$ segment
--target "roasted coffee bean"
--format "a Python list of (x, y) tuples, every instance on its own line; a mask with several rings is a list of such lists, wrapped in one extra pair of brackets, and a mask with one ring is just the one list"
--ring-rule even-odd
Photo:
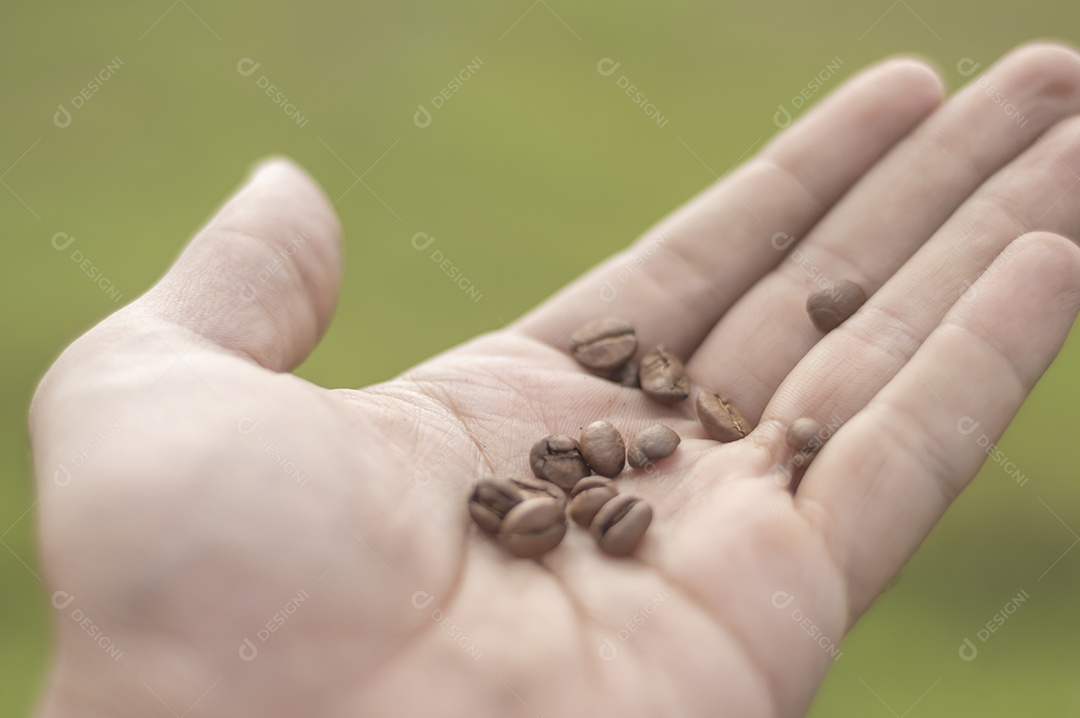
[(520, 502), (508, 512), (503, 520), (498, 533), (499, 542), (513, 554), (520, 557), (533, 557), (549, 551), (559, 544), (565, 535), (567, 527), (565, 505), (556, 500), (547, 498), (533, 498)]
[(569, 504), (569, 516), (577, 523), (585, 528), (589, 528), (596, 514), (602, 506), (617, 495), (614, 483), (608, 479), (597, 477), (586, 477), (578, 482), (571, 493), (572, 497)]
[(524, 476), (511, 478), (508, 480), (524, 492), (524, 498), (552, 498), (564, 503), (568, 500), (566, 492), (555, 484), (549, 481), (534, 477)]
[(497, 477), (478, 481), (468, 501), (469, 512), (474, 521), (483, 529), (493, 533), (497, 533), (506, 514), (516, 505), (529, 498), (549, 498), (564, 504), (568, 501), (565, 492), (553, 483), (532, 477), (523, 477), (507, 478)]
[(639, 498), (623, 494), (612, 498), (603, 505), (594, 517), (590, 530), (602, 551), (615, 556), (625, 556), (631, 554), (638, 545), (652, 520), (653, 512), (649, 504)]
[(736, 441), (746, 436), (751, 430), (749, 423), (731, 402), (721, 395), (703, 391), (697, 395), (696, 408), (699, 421), (710, 438), (717, 441), (726, 442)]
[(633, 327), (626, 321), (615, 318), (606, 318), (591, 322), (573, 334), (570, 340), (572, 353), (579, 363), (588, 368), (595, 370), (611, 370), (626, 364), (633, 356), (637, 349), (637, 339)]
[(665, 458), (673, 453), (682, 440), (675, 431), (664, 425), (658, 424), (650, 427), (637, 434), (627, 450), (627, 457), (629, 465), (634, 468), (641, 468), (652, 462)]
[(641, 387), (647, 396), (661, 403), (669, 404), (684, 400), (689, 394), (689, 381), (682, 362), (662, 345), (659, 345), (642, 358), (639, 371)]
[(813, 325), (822, 333), (826, 333), (836, 328), (854, 314), (863, 304), (867, 298), (865, 293), (859, 285), (849, 280), (841, 280), (824, 289), (819, 290), (809, 295), (806, 304), (806, 310)]
[(523, 500), (521, 489), (507, 479), (495, 478), (481, 480), (476, 484), (468, 502), (469, 513), (475, 522), (483, 529), (493, 533), (497, 533), (505, 515), (515, 506)]
[(620, 432), (608, 421), (596, 421), (585, 427), (580, 436), (579, 443), (582, 455), (590, 468), (597, 474), (607, 477), (613, 477), (619, 474), (624, 467), (626, 456), (626, 447)]
[(614, 487), (615, 482), (608, 478), (600, 476), (589, 476), (579, 480), (569, 494), (571, 499), (590, 489), (606, 487)]
[(533, 473), (539, 478), (552, 482), (564, 490), (570, 490), (578, 480), (590, 474), (590, 470), (582, 455), (578, 442), (570, 437), (562, 435), (549, 435), (535, 443), (530, 453), (530, 462)]
[(789, 427), (786, 433), (786, 443), (798, 453), (796, 460), (799, 465), (803, 464), (817, 453), (827, 438), (824, 427), (815, 419), (803, 417), (795, 420)]

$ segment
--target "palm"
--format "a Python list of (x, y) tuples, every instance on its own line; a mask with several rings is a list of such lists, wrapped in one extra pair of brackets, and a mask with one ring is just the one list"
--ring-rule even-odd
[[(456, 692), (464, 706), (468, 696), (497, 694), (511, 712), (578, 715), (616, 704), (628, 715), (691, 714), (694, 706), (722, 706), (736, 713), (772, 714), (774, 691), (785, 671), (810, 662), (823, 671), (825, 663), (786, 613), (769, 602), (777, 586), (798, 587), (805, 611), (836, 604), (842, 590), (824, 558), (820, 540), (792, 508), (791, 496), (761, 447), (717, 445), (707, 440), (686, 406), (662, 410), (639, 393), (583, 373), (566, 354), (506, 331), (474, 342), (374, 390), (377, 404), (395, 394), (402, 414), (387, 421), (407, 425), (419, 415), (425, 419), (387, 461), (389, 475), (401, 476), (400, 492), (379, 509), (400, 518), (382, 529), (376, 522), (367, 538), (370, 567), (398, 599), (401, 625), (420, 636), (412, 641), (412, 655), (380, 678), (369, 699), (391, 707), (416, 675), (437, 676), (453, 664), (468, 676), (415, 697), (410, 713), (431, 713)], [(574, 433), (596, 417), (608, 418), (631, 434), (661, 419), (686, 437), (677, 454), (649, 474), (631, 470), (618, 479), (621, 489), (648, 498), (658, 510), (650, 540), (635, 561), (613, 561), (601, 554), (585, 531), (574, 528), (557, 551), (536, 562), (510, 557), (468, 522), (463, 500), (477, 476), (526, 474), (528, 448), (537, 437), (553, 432)], [(384, 547), (400, 547), (402, 527), (435, 524), (411, 543), (403, 565), (378, 566)], [(762, 666), (757, 647), (771, 640), (790, 665)], [(834, 611), (823, 617), (834, 636), (842, 636), (844, 616)], [(715, 670), (730, 677), (737, 691), (703, 680)], [(431, 615), (449, 618), (464, 638), (461, 642)], [(628, 686), (615, 702), (608, 693), (612, 682)], [(431, 557), (418, 567), (412, 556)]]
[[(383, 384), (359, 390), (324, 390), (284, 373), (310, 350), (334, 303), (333, 231), (313, 190), (295, 173), (239, 204), (272, 214), (287, 195), (299, 208), (247, 232), (281, 251), (290, 225), (316, 237), (316, 245), (250, 305), (215, 304), (231, 282), (205, 270), (206, 262), (235, 232), (228, 207), (152, 294), (81, 341), (57, 365), (35, 403), (34, 436), (42, 477), (114, 415), (126, 420), (77, 481), (61, 488), (42, 482), (43, 552), (52, 585), (68, 594), (126, 652), (121, 671), (71, 621), (58, 620), (62, 651), (45, 714), (101, 705), (103, 714), (276, 715), (486, 714), (567, 715), (792, 715), (805, 708), (848, 627), (883, 588), (985, 457), (955, 423), (966, 414), (995, 437), (1055, 353), (1076, 312), (1077, 253), (1068, 243), (1044, 233), (1020, 240), (1015, 253), (976, 280), (1015, 235), (1017, 228), (1075, 234), (1080, 216), (1070, 203), (1038, 204), (1071, 188), (1072, 178), (1055, 169), (1078, 155), (1061, 130), (1013, 160), (1026, 143), (1002, 137), (989, 145), (970, 126), (1000, 133), (1003, 121), (976, 88), (906, 141), (901, 140), (937, 101), (926, 71), (905, 63), (879, 69), (842, 91), (743, 170), (645, 237), (646, 267), (609, 302), (601, 292), (635, 256), (616, 257), (505, 331), (481, 337)], [(571, 433), (602, 417), (631, 434), (660, 419), (685, 438), (677, 453), (650, 474), (627, 472), (619, 487), (651, 500), (658, 516), (634, 559), (612, 560), (575, 527), (557, 550), (536, 561), (511, 558), (470, 524), (463, 504), (470, 484), (481, 476), (527, 474), (527, 448), (544, 433)], [(758, 426), (750, 438), (729, 446), (707, 441), (687, 406), (667, 408), (580, 370), (563, 349), (576, 322), (607, 313), (634, 318), (643, 344), (666, 343), (686, 358), (694, 381), (732, 396)], [(794, 274), (773, 234), (798, 235), (800, 253), (826, 276), (857, 276), (875, 295), (859, 315), (821, 341), (798, 308), (812, 284), (802, 264)], [(998, 83), (1037, 100), (1080, 85), (1080, 61), (1060, 50), (1023, 51), (997, 69)], [(783, 429), (799, 415), (842, 427), (792, 492)], [(941, 159), (925, 137), (946, 137), (960, 154), (978, 145), (987, 180), (947, 171), (880, 197)], [(970, 228), (1005, 187), (1014, 194), (1002, 207), (1036, 208), (1020, 221), (984, 220), (974, 247)], [(1027, 139), (1080, 108), (1080, 89), (1066, 101), (1039, 104)], [(843, 139), (849, 157), (825, 171), (829, 142)], [(265, 266), (267, 254), (256, 250), (235, 272)], [(880, 239), (871, 254), (859, 238), (871, 231)]]
[[(562, 352), (507, 332), (484, 338), (406, 374), (400, 382), (435, 399), (426, 401), (409, 391), (401, 420), (417, 415), (417, 405), (430, 404), (416, 442), (407, 444), (408, 463), (395, 465), (394, 474), (417, 477), (424, 493), (437, 495), (443, 524), (413, 548), (417, 555), (433, 555), (434, 573), (400, 584), (384, 571), (389, 585), (401, 593), (403, 620), (426, 636), (416, 643), (416, 658), (427, 666), (424, 675), (435, 675), (449, 662), (474, 667), (468, 684), (455, 687), (464, 695), (502, 693), (519, 712), (587, 714), (586, 707), (613, 705), (605, 693), (613, 681), (632, 687), (619, 700), (629, 715), (701, 705), (767, 709), (770, 689), (779, 675), (760, 666), (747, 651), (770, 636), (790, 637), (792, 645), (776, 647), (784, 654), (799, 655), (801, 640), (787, 629), (791, 619), (770, 606), (766, 587), (802, 585), (803, 572), (821, 563), (820, 544), (791, 508), (791, 495), (778, 482), (760, 479), (770, 466), (762, 451), (746, 446), (720, 448), (706, 439), (686, 407), (660, 409), (637, 392), (585, 374)], [(618, 480), (622, 489), (650, 499), (658, 509), (651, 540), (635, 561), (614, 561), (601, 555), (585, 531), (574, 529), (560, 548), (540, 562), (514, 560), (469, 524), (462, 501), (476, 476), (526, 474), (528, 446), (538, 437), (554, 431), (573, 433), (596, 417), (608, 418), (631, 433), (662, 419), (686, 438), (678, 453), (651, 474), (630, 471)], [(464, 649), (430, 617), (434, 608), (449, 616), (471, 643)], [(802, 594), (812, 601), (834, 590), (832, 571), (809, 571), (827, 585), (807, 585)], [(740, 690), (717, 692), (701, 679), (716, 669), (735, 678)], [(418, 668), (402, 661), (399, 679), (385, 688), (395, 696)], [(418, 505), (404, 522), (429, 523), (429, 508)], [(790, 549), (763, 563), (760, 558), (790, 540)], [(779, 509), (770, 520), (761, 520), (759, 510), (768, 503)], [(760, 631), (731, 632), (732, 625), (760, 626)], [(688, 644), (708, 660), (687, 659)], [(435, 599), (421, 611), (413, 607), (429, 595)], [(666, 674), (648, 681), (641, 679), (658, 670)], [(390, 530), (383, 539), (392, 544), (398, 539)], [(417, 704), (417, 715), (435, 706)], [(635, 615), (653, 624), (634, 625)], [(426, 595), (408, 601), (417, 588)], [(672, 704), (671, 686), (681, 698)]]

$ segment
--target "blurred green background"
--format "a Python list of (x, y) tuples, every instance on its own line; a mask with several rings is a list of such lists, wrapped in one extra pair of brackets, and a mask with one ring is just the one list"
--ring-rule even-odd
[[(0, 264), (0, 391), (0, 541), (0, 716), (24, 716), (33, 708), (49, 656), (48, 610), (36, 563), (32, 484), (24, 418), (35, 384), (59, 350), (90, 326), (146, 289), (259, 156), (286, 152), (310, 169), (334, 199), (347, 231), (346, 279), (336, 322), (301, 374), (325, 385), (360, 385), (382, 379), (477, 332), (497, 328), (627, 241), (714, 178), (701, 161), (720, 173), (775, 132), (772, 115), (829, 62), (843, 62), (828, 89), (867, 63), (896, 52), (921, 53), (937, 62), (952, 88), (961, 82), (956, 63), (966, 57), (985, 64), (1032, 36), (1079, 40), (1080, 7), (1072, 0), (931, 3), (927, 0), (732, 3), (682, 2), (569, 3), (563, 0), (257, 3), (158, 0), (138, 3), (5, 3), (1, 30), (0, 211), (7, 249)], [(1027, 481), (1021, 487), (998, 465), (989, 463), (896, 583), (848, 638), (811, 714), (819, 716), (1073, 715), (1080, 711), (1080, 623), (1075, 612), (1080, 551), (1070, 552), (1080, 528), (1079, 443), (1073, 435), (1080, 392), (1080, 344), (1074, 337), (1000, 444)], [(474, 302), (408, 241), (426, 231), (483, 296)], [(630, 77), (668, 121), (658, 127), (615, 86), (619, 73)], [(1031, 597), (986, 643), (975, 633), (1020, 590)], [(483, 64), (437, 111), (430, 101), (467, 63)], [(109, 62), (116, 72), (77, 110), (71, 101)], [(303, 119), (300, 125), (258, 87), (263, 75), (280, 90)], [(77, 248), (115, 289), (111, 297), (70, 259)], [(617, 76), (601, 77), (595, 66), (605, 56), (623, 63)], [(957, 651), (966, 636), (980, 647), (976, 661), (961, 661)], [(420, 129), (412, 119), (420, 103), (432, 110), (432, 124)], [(76, 238), (64, 252), (50, 245), (58, 231)], [(236, 69), (244, 57), (262, 64), (248, 77)], [(53, 122), (60, 103), (72, 113), (67, 128)], [(372, 337), (390, 337), (377, 352), (365, 351)]]

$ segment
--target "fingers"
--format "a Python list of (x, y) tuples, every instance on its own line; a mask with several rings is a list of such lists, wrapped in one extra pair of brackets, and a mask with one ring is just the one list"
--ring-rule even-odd
[(906, 366), (860, 413), (841, 429), (816, 458), (796, 494), (796, 506), (823, 531), (831, 553), (849, 584), (850, 625), (900, 569), (947, 507), (987, 458), (987, 444), (996, 441), (1063, 343), (1080, 308), (1080, 249), (1062, 237), (1036, 232), (1015, 241), (955, 306)]
[(300, 363), (311, 351), (329, 323), (337, 300), (342, 258), (340, 226), (327, 199), (312, 179), (289, 160), (275, 159), (260, 165), (246, 182), (195, 237), (162, 280), (139, 301), (140, 309), (160, 318), (182, 326), (220, 346), (276, 371), (288, 371)]
[(954, 303), (1014, 237), (1031, 230), (1045, 230), (1071, 237), (1080, 236), (1080, 202), (1069, 200), (1070, 192), (1080, 198), (1080, 116), (1063, 122), (1025, 154), (985, 184), (900, 271), (873, 296), (857, 314), (818, 343), (784, 381), (764, 411), (763, 419), (789, 420), (811, 413), (841, 422), (858, 412), (901, 369)]
[[(1080, 111), (1080, 56), (1062, 47), (1043, 45), (1018, 49), (970, 85), (909, 136), (859, 182), (774, 271), (759, 282), (717, 325), (687, 366), (698, 383), (730, 395), (749, 417), (756, 420), (786, 375), (822, 337), (807, 320), (804, 307), (807, 295), (831, 279), (853, 279), (870, 294), (887, 282), (985, 180), (1035, 142), (1034, 162), (1050, 162), (1053, 156), (1039, 149), (1038, 136), (1061, 120)], [(1023, 195), (1015, 185), (1017, 172), (1030, 174), (1031, 165), (1014, 170), (997, 188), (1000, 198), (984, 192), (980, 202), (1015, 209), (1039, 208), (1030, 218), (1021, 214), (995, 229), (1000, 213), (992, 212), (985, 231), (996, 239), (982, 252), (970, 255), (982, 269), (1006, 242), (1023, 230), (1040, 226), (1031, 222), (1076, 179), (1059, 165), (1051, 178), (1030, 177)], [(938, 297), (924, 330), (932, 328), (957, 295)], [(935, 253), (937, 262), (961, 248), (955, 242)]]
[(943, 92), (939, 78), (926, 65), (910, 60), (892, 60), (856, 76), (768, 146), (759, 156), (703, 193), (648, 232), (634, 246), (596, 268), (519, 321), (514, 328), (548, 343), (565, 345), (573, 327), (583, 320), (604, 316), (622, 316), (634, 321), (643, 346), (664, 342), (679, 355), (688, 356), (728, 307), (783, 256), (772, 245), (778, 231), (801, 237), (866, 170), (938, 105)]

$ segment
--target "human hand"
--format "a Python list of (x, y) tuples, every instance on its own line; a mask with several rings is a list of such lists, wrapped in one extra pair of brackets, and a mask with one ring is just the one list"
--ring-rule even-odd
[[(974, 82), (939, 110), (943, 89), (931, 69), (911, 60), (888, 61), (855, 77), (748, 162), (613, 258), (507, 329), (479, 337), (382, 384), (362, 389), (323, 389), (288, 373), (313, 349), (335, 308), (340, 266), (339, 229), (328, 202), (305, 174), (282, 160), (265, 165), (197, 237), (158, 286), (69, 347), (43, 381), (30, 415), (40, 500), (41, 553), (56, 614), (58, 648), (41, 716), (672, 715), (790, 716), (804, 712), (847, 630), (891, 580), (986, 456), (956, 422), (970, 416), (995, 439), (1058, 351), (1080, 307), (1080, 251), (1064, 237), (1080, 237), (1080, 205), (1072, 199), (1080, 157), (1080, 57), (1065, 49), (1039, 45), (1014, 52), (985, 76), (1025, 118), (1021, 124)], [(635, 557), (612, 560), (578, 528), (541, 560), (514, 559), (472, 526), (464, 507), (470, 484), (482, 476), (526, 474), (528, 447), (544, 433), (571, 433), (601, 417), (631, 433), (662, 419), (685, 439), (677, 452), (651, 473), (627, 472), (619, 488), (650, 500), (657, 517)], [(684, 358), (696, 384), (729, 395), (757, 428), (741, 442), (723, 445), (707, 440), (688, 406), (664, 407), (581, 370), (566, 352), (567, 336), (582, 320), (617, 315), (633, 320), (643, 347), (662, 342)], [(873, 295), (859, 313), (824, 338), (809, 325), (802, 304), (821, 278), (853, 278)], [(792, 491), (783, 431), (798, 416), (814, 416), (836, 432)], [(110, 435), (77, 470), (64, 463), (110, 426)]]

